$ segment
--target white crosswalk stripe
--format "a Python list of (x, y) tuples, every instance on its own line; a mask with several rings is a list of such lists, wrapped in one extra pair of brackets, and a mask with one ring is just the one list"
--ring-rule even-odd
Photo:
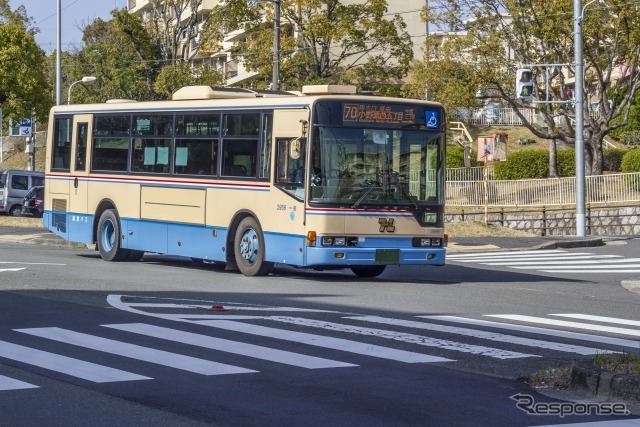
[(14, 390), (25, 389), (36, 388), (40, 388), (38, 386), (4, 376), (0, 375), (0, 391)]
[(534, 270), (543, 272), (562, 273), (580, 273), (588, 271), (590, 273), (640, 273), (640, 258), (628, 258), (618, 255), (604, 255), (582, 252), (571, 252), (559, 250), (542, 250), (538, 251), (511, 251), (458, 254), (447, 255), (448, 262), (473, 263), (490, 266), (501, 266), (521, 270)]
[(614, 327), (591, 324), (587, 324), (576, 322), (572, 322), (553, 319), (549, 319), (531, 316), (517, 315), (486, 315), (490, 317), (532, 323), (573, 328), (577, 329), (611, 333), (635, 336), (640, 337), (640, 330), (636, 330), (625, 328)]
[[(204, 375), (251, 373), (259, 372), (240, 365), (260, 361), (308, 369), (344, 368), (366, 366), (339, 360), (340, 352), (404, 363), (458, 362), (473, 363), (478, 356), (502, 360), (535, 357), (546, 357), (555, 353), (587, 355), (636, 349), (640, 346), (640, 341), (628, 337), (640, 337), (640, 321), (636, 320), (577, 313), (555, 313), (536, 316), (513, 314), (484, 314), (482, 319), (453, 316), (421, 315), (409, 319), (333, 312), (325, 312), (340, 322), (282, 315), (251, 316), (250, 320), (196, 319), (182, 320), (181, 325), (205, 326), (237, 334), (233, 340), (197, 333), (145, 323), (105, 324), (101, 326), (126, 339), (117, 340), (56, 327), (13, 329), (23, 334), (66, 344), (53, 353), (0, 340), (0, 357), (98, 383), (131, 381), (153, 378), (60, 354), (78, 347)], [(176, 353), (130, 343), (137, 341), (141, 336), (175, 344), (181, 350)], [(39, 386), (0, 375), (0, 391), (35, 388)], [(213, 361), (220, 352), (247, 357), (246, 361), (240, 358), (231, 365)], [(288, 342), (287, 346), (302, 344), (306, 350), (301, 353), (277, 348), (279, 342)], [(200, 348), (210, 351), (204, 359), (179, 353)], [(331, 351), (334, 356), (329, 358), (306, 354), (312, 348)], [(371, 340), (395, 342), (403, 346), (403, 350), (391, 346), (371, 344)], [(274, 344), (268, 346), (251, 344), (252, 336), (261, 341), (275, 339)], [(362, 336), (370, 338), (363, 340), (339, 338), (336, 334)], [(458, 336), (460, 340), (438, 338), (437, 333)], [(270, 325), (293, 325), (296, 330), (282, 329)], [(490, 342), (490, 346), (480, 345), (479, 340)], [(432, 355), (430, 349), (443, 354)], [(370, 327), (366, 324), (375, 324), (381, 328)]]
[(102, 325), (107, 327), (182, 343), (235, 354), (311, 369), (358, 366), (357, 365), (310, 356), (234, 341), (160, 327), (147, 324), (118, 324), (114, 325)]
[(445, 315), (427, 315), (418, 317), (423, 318), (464, 324), (478, 326), (530, 333), (534, 334), (585, 341), (595, 343), (610, 345), (617, 347), (630, 348), (636, 349), (640, 346), (640, 342), (634, 340), (604, 336), (581, 333), (570, 331), (544, 328), (533, 326), (500, 322), (494, 321)]
[(16, 331), (36, 336), (104, 352), (140, 360), (165, 366), (171, 367), (205, 375), (219, 375), (228, 374), (251, 373), (255, 371), (234, 366), (191, 357), (113, 340), (72, 331), (65, 329), (52, 327), (45, 328), (16, 329)]
[(151, 379), (151, 378), (85, 361), (24, 346), (13, 344), (8, 342), (0, 341), (0, 357), (9, 359), (65, 374), (97, 383)]
[(597, 354), (602, 351), (596, 348), (573, 345), (540, 340), (507, 335), (500, 333), (490, 332), (473, 329), (429, 323), (411, 321), (385, 318), (374, 316), (349, 317), (350, 319), (361, 321), (379, 323), (390, 325), (449, 333), (484, 339), (499, 342), (503, 342), (537, 348), (587, 355)]
[(199, 324), (232, 331), (256, 335), (321, 347), (374, 357), (393, 360), (408, 363), (417, 363), (448, 362), (452, 360), (444, 358), (406, 351), (343, 339), (293, 331), (284, 330), (239, 322), (235, 321), (215, 320), (194, 322)]
[(388, 339), (415, 344), (422, 346), (433, 347), (456, 351), (466, 353), (476, 354), (501, 359), (532, 357), (537, 357), (534, 355), (488, 347), (461, 343), (448, 340), (434, 338), (401, 332), (362, 327), (308, 319), (289, 317), (271, 316), (270, 320), (323, 329)]

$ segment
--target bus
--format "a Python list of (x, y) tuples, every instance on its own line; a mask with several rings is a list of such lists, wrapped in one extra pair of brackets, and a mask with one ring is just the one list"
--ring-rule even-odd
[(112, 100), (99, 104), (53, 106), (49, 119), (46, 160), (44, 226), (67, 241), (93, 245), (105, 261), (139, 261), (146, 252), (182, 256), (203, 262), (226, 264), (226, 270), (238, 270), (246, 276), (266, 276), (276, 263), (319, 270), (349, 268), (357, 277), (372, 278), (381, 274), (388, 265), (445, 265), (446, 236), (444, 232), (445, 112), (440, 103), (357, 94), (354, 86), (316, 85), (294, 92), (187, 86), (176, 91), (171, 100), (155, 101)]

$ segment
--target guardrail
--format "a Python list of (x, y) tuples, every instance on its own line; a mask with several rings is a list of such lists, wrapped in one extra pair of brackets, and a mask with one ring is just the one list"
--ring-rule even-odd
[[(517, 207), (567, 205), (576, 204), (576, 199), (575, 177), (564, 178), (521, 180), (489, 180), (486, 187), (488, 194), (488, 205)], [(590, 204), (636, 202), (640, 201), (640, 173), (626, 173), (609, 175), (591, 176), (585, 177), (585, 202)], [(446, 205), (451, 206), (485, 206), (485, 186), (483, 180), (452, 181), (446, 181)]]

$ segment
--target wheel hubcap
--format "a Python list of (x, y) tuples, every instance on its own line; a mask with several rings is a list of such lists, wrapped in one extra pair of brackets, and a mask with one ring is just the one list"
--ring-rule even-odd
[(103, 225), (102, 232), (102, 239), (103, 246), (105, 250), (110, 251), (114, 247), (115, 241), (114, 224), (110, 221), (106, 221)]
[(247, 229), (244, 233), (241, 239), (239, 246), (240, 253), (243, 259), (250, 263), (254, 263), (257, 259), (259, 246), (258, 241), (258, 237), (256, 233), (253, 229)]

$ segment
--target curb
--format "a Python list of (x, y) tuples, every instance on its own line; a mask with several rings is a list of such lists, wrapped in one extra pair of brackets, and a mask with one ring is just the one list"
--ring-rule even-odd
[(616, 400), (635, 405), (640, 405), (640, 377), (626, 374), (603, 370), (593, 365), (593, 362), (581, 362), (573, 366), (571, 376), (571, 383), (570, 387), (573, 391), (589, 393), (592, 397), (604, 400)]
[(598, 237), (599, 238), (591, 238), (572, 240), (558, 240), (544, 243), (534, 246), (528, 249), (546, 249), (569, 248), (592, 247), (605, 245), (603, 239)]

